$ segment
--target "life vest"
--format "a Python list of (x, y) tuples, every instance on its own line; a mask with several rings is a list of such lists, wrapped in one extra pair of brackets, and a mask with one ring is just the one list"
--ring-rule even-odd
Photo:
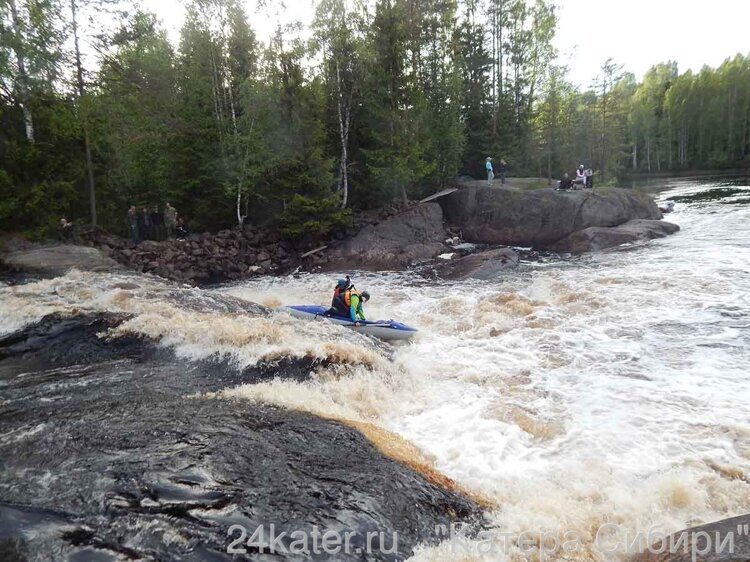
[(343, 300), (346, 306), (349, 307), (351, 306), (351, 297), (353, 293), (359, 297), (360, 293), (355, 289), (349, 289), (344, 292), (343, 296)]

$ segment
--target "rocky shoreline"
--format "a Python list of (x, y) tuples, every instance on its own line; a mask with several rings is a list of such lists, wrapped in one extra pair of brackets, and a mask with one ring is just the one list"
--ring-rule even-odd
[[(445, 278), (476, 275), (475, 269), (482, 265), (481, 279), (517, 265), (518, 257), (507, 247), (528, 247), (536, 250), (576, 254), (667, 236), (679, 230), (679, 226), (661, 221), (662, 213), (649, 195), (632, 190), (610, 189), (600, 192), (564, 192), (473, 187), (459, 190), (437, 200), (359, 217), (357, 228), (328, 239), (298, 241), (284, 239), (275, 231), (250, 228), (193, 235), (184, 240), (146, 241), (136, 245), (125, 239), (99, 232), (86, 234), (82, 241), (93, 248), (72, 249), (76, 246), (24, 246), (6, 249), (3, 261), (12, 270), (57, 273), (73, 267), (88, 270), (111, 270), (123, 265), (132, 270), (194, 285), (201, 285), (246, 279), (256, 276), (286, 274), (296, 271), (333, 270), (400, 270), (431, 264), (428, 271)], [(462, 241), (475, 243), (494, 252), (461, 263), (454, 261), (453, 256), (464, 257), (473, 250), (455, 251)], [(439, 255), (451, 255), (448, 259), (436, 260)], [(490, 264), (495, 257), (501, 259), (500, 264)]]

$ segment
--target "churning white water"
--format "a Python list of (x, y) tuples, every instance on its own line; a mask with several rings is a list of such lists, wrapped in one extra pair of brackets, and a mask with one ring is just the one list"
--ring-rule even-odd
[[(661, 198), (684, 197), (669, 219), (682, 225), (680, 234), (648, 244), (564, 261), (553, 260), (530, 264), (494, 282), (429, 283), (401, 275), (358, 275), (357, 284), (375, 295), (367, 310), (370, 318), (396, 318), (421, 328), (416, 342), (397, 348), (393, 367), (387, 373), (366, 371), (304, 384), (279, 382), (234, 390), (235, 394), (325, 413), (368, 419), (406, 438), (434, 458), (436, 467), (470, 490), (484, 494), (498, 505), (490, 523), (509, 533), (551, 533), (561, 537), (571, 531), (582, 538), (583, 547), (559, 559), (612, 560), (616, 554), (598, 552), (594, 544), (599, 527), (613, 523), (632, 536), (650, 530), (672, 531), (750, 510), (750, 262), (750, 187), (730, 188), (705, 183), (677, 182)], [(326, 302), (334, 276), (312, 276), (294, 280), (266, 279), (230, 289), (234, 295), (271, 304)], [(467, 551), (470, 559), (528, 559), (528, 554), (512, 547), (489, 552), (449, 543), (417, 555), (420, 560), (453, 560)], [(719, 200), (701, 200), (700, 195), (717, 189)]]
[(412, 442), (462, 487), (486, 498), (493, 504), (487, 526), (516, 537), (523, 533), (576, 534), (582, 544), (573, 552), (522, 551), (516, 542), (485, 552), (473, 538), (454, 538), (416, 553), (415, 560), (616, 560), (621, 553), (602, 553), (595, 540), (598, 528), (611, 523), (632, 534), (657, 526), (666, 532), (750, 511), (750, 186), (676, 180), (659, 198), (677, 198), (676, 211), (667, 218), (683, 227), (679, 234), (643, 245), (564, 260), (554, 258), (528, 263), (492, 282), (433, 282), (402, 274), (355, 274), (356, 285), (374, 295), (367, 307), (368, 318), (395, 318), (421, 329), (417, 339), (388, 351), (327, 322), (300, 322), (282, 314), (253, 318), (223, 312), (214, 300), (227, 294), (274, 307), (284, 304), (328, 303), (336, 274), (264, 279), (208, 290), (180, 289), (136, 276), (137, 290), (127, 288), (128, 277), (75, 273), (59, 279), (0, 290), (0, 326), (7, 332), (50, 312), (117, 311), (135, 316), (116, 332), (142, 333), (190, 358), (226, 355), (241, 365), (288, 356), (311, 355), (331, 360), (310, 382), (275, 381), (225, 390), (224, 394), (312, 411), (322, 415), (373, 423)]

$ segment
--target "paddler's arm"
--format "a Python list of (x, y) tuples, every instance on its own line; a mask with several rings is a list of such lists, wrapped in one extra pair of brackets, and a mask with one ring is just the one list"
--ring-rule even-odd
[(357, 311), (359, 304), (359, 296), (353, 293), (350, 298), (350, 317), (351, 321), (355, 323), (358, 322), (358, 316)]

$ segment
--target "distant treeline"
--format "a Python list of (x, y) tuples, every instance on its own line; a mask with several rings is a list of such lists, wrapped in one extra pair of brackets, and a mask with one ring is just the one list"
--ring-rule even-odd
[[(717, 167), (748, 160), (750, 149), (750, 58), (738, 55), (718, 68), (680, 75), (674, 63), (655, 66), (640, 83), (609, 59), (583, 92), (572, 85), (552, 46), (558, 20), (549, 0), (321, 0), (309, 34), (296, 27), (280, 29), (269, 42), (259, 43), (252, 29), (253, 18), (268, 17), (264, 9), (248, 14), (238, 0), (189, 0), (178, 46), (172, 45), (153, 14), (123, 12), (131, 2), (108, 0), (0, 0), (0, 229), (44, 230), (63, 217), (96, 222), (108, 230), (125, 232), (128, 206), (172, 203), (195, 229), (215, 229), (246, 222), (275, 225), (291, 236), (325, 232), (350, 222), (350, 209), (368, 209), (427, 194), (465, 175), (482, 177), (485, 156), (508, 161), (510, 175), (558, 176), (581, 163), (596, 169), (605, 182), (625, 171)], [(89, 18), (106, 9), (118, 20), (111, 29), (93, 28)]]

